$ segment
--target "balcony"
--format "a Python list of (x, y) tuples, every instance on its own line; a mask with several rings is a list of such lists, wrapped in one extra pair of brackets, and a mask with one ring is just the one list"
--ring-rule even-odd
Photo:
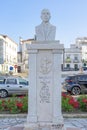
[(74, 59), (73, 62), (74, 63), (79, 63), (79, 60), (78, 59)]
[(68, 58), (64, 61), (67, 63), (71, 63), (71, 59), (69, 58)]

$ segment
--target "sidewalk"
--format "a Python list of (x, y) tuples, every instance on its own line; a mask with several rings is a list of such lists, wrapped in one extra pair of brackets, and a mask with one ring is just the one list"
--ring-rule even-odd
[[(6, 114), (4, 115), (0, 115), (0, 130), (23, 130), (24, 128), (25, 122), (26, 124), (27, 118), (26, 119), (27, 115), (28, 114), (24, 114), (16, 115), (18, 114), (14, 115), (9, 115), (11, 114), (7, 115)], [(64, 124), (67, 129), (65, 130), (87, 130), (87, 118), (77, 118), (73, 117), (73, 114), (70, 118), (70, 114), (67, 115), (67, 114), (64, 115), (63, 113), (64, 119)]]

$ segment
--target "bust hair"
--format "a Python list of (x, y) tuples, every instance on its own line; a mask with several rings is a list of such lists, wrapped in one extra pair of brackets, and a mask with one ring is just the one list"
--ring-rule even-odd
[(51, 15), (49, 10), (47, 9), (43, 9), (41, 12), (41, 19), (43, 19), (43, 15), (45, 11), (46, 12), (49, 14), (49, 20), (51, 17)]

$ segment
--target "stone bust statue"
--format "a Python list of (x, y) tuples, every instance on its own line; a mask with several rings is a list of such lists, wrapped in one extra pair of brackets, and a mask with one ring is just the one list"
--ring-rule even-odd
[(38, 41), (50, 41), (55, 40), (56, 28), (56, 27), (51, 24), (50, 23), (49, 21), (51, 17), (51, 15), (48, 9), (43, 9), (41, 13), (41, 15), (42, 23), (39, 25), (35, 27), (36, 39)]

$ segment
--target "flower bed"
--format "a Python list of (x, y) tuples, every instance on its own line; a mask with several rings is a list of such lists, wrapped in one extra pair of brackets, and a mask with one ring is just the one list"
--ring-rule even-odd
[(28, 100), (27, 96), (23, 96), (17, 97), (14, 96), (8, 99), (0, 99), (0, 113), (13, 113), (11, 114), (15, 113), (13, 114), (22, 113), (27, 113), (28, 107)]
[(67, 95), (63, 93), (62, 94), (62, 111), (65, 112), (87, 112), (87, 96), (85, 95), (81, 95), (77, 98), (75, 98), (69, 95)]
[[(22, 96), (18, 97), (14, 96), (13, 97), (4, 99), (0, 99), (0, 113), (5, 113), (5, 114), (7, 113), (12, 114), (23, 113), (27, 113), (28, 109), (28, 96)], [(75, 98), (69, 95), (67, 95), (63, 93), (62, 94), (62, 112), (68, 112), (66, 113), (73, 112), (77, 112), (75, 113), (80, 112), (87, 112), (87, 97), (86, 95), (82, 95), (77, 98)]]

